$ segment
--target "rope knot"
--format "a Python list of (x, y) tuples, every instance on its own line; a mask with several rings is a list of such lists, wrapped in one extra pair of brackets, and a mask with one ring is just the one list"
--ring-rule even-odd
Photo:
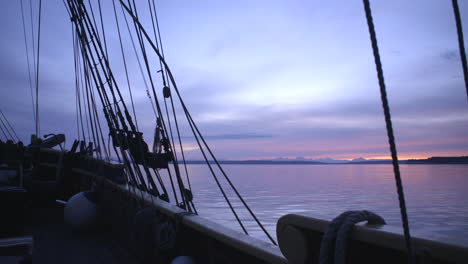
[(338, 264), (342, 264), (346, 263), (346, 256), (347, 244), (350, 232), (356, 223), (366, 221), (370, 224), (382, 225), (386, 224), (385, 220), (380, 216), (372, 212), (365, 210), (361, 211), (347, 211), (341, 214), (330, 222), (324, 235), (321, 243), (319, 264), (329, 264), (333, 263)]

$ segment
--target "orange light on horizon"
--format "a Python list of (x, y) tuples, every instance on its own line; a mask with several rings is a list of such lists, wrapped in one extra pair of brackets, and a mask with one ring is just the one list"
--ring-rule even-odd
[[(303, 156), (299, 157), (293, 156), (275, 156), (253, 157), (247, 157), (239, 160), (272, 160), (282, 158), (280, 159), (295, 160), (299, 160), (303, 159), (310, 160), (315, 160), (329, 158), (336, 160), (351, 161), (357, 158), (363, 158), (367, 160), (391, 160), (392, 158), (390, 155), (386, 156), (381, 155), (375, 156), (360, 155), (357, 153), (356, 155), (352, 154), (348, 154), (328, 156)], [(398, 160), (423, 159), (429, 159), (427, 158), (438, 156), (438, 157), (442, 156), (449, 157), (465, 156), (468, 154), (456, 153), (451, 154), (449, 153), (435, 153), (430, 155), (419, 155), (403, 154), (398, 156)]]

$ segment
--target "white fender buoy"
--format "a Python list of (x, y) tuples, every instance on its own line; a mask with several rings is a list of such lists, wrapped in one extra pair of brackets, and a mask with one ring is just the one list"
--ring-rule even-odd
[(84, 231), (88, 230), (93, 227), (97, 224), (97, 214), (96, 193), (94, 192), (89, 191), (78, 193), (71, 197), (66, 204), (64, 211), (64, 222), (73, 229), (79, 231)]
[(178, 256), (172, 260), (171, 264), (195, 264), (195, 262), (192, 257), (188, 256)]

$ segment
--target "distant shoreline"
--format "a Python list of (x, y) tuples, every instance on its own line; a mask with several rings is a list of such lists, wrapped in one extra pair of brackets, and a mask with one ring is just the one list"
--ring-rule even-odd
[[(234, 165), (357, 165), (361, 164), (368, 165), (379, 165), (392, 164), (392, 160), (372, 160), (358, 161), (328, 162), (324, 162), (309, 160), (219, 160), (219, 164)], [(464, 156), (462, 157), (433, 157), (426, 159), (420, 159), (400, 160), (398, 164), (413, 165), (438, 165), (459, 165), (468, 164), (468, 156)], [(205, 164), (206, 162), (202, 160), (189, 160), (185, 162), (188, 164)], [(210, 161), (211, 165), (215, 163), (214, 161)]]

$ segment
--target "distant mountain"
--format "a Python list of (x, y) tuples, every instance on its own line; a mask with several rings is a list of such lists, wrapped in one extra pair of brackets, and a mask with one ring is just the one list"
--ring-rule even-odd
[(346, 160), (340, 160), (334, 159), (330, 157), (314, 159), (310, 159), (302, 157), (290, 158), (277, 157), (277, 158), (272, 159), (272, 161), (291, 162), (299, 162), (297, 161), (304, 162), (312, 162), (337, 164), (338, 163), (347, 163), (350, 161)]
[(406, 161), (406, 164), (468, 164), (468, 156), (462, 156), (458, 157), (433, 157), (426, 159), (411, 159)]
[(363, 162), (368, 161), (364, 158), (361, 157), (357, 158), (356, 158), (350, 161), (351, 163), (358, 162)]
[[(295, 164), (299, 165), (318, 164), (338, 164), (377, 164), (392, 164), (392, 160), (388, 159), (374, 159), (356, 158), (350, 161), (346, 160), (336, 160), (332, 158), (309, 159), (301, 157), (295, 158), (287, 158), (279, 157), (274, 159), (254, 160), (219, 160), (219, 163), (224, 164), (266, 165), (282, 165)], [(462, 157), (433, 157), (426, 159), (422, 159), (400, 160), (399, 163), (402, 164), (468, 164), (468, 156), (464, 156)], [(194, 160), (186, 162), (189, 164), (205, 164), (205, 161), (201, 160)], [(210, 163), (214, 163), (214, 161), (210, 161)]]
[(272, 161), (289, 161), (292, 159), (287, 158), (279, 157), (272, 159)]
[(303, 158), (305, 157), (288, 158), (278, 157), (273, 159), (272, 160), (272, 161), (289, 162), (293, 163), (294, 162), (316, 163), (325, 163), (332, 164), (347, 163), (350, 161), (346, 160), (339, 160), (328, 157), (324, 158), (313, 159)]
[[(221, 164), (233, 164), (258, 165), (280, 165), (297, 164), (301, 164), (305, 165), (310, 164), (325, 164), (325, 163), (304, 159), (305, 160), (287, 159), (274, 159), (272, 160), (219, 160), (220, 165)], [(198, 161), (187, 161), (188, 164), (203, 164), (206, 162), (204, 161), (196, 160)], [(214, 161), (210, 161), (210, 163), (215, 163)]]
[(335, 164), (342, 163), (346, 163), (349, 161), (345, 160), (336, 160), (332, 158), (328, 157), (329, 158), (325, 158), (315, 159), (315, 161), (324, 163)]

